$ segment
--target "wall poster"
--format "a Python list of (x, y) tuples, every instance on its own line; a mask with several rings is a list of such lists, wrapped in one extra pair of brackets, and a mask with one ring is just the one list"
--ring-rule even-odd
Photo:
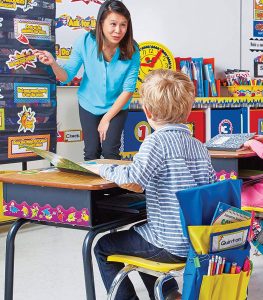
[(34, 55), (32, 51), (34, 49), (48, 50), (55, 55), (55, 17), (56, 5), (55, 0), (47, 0), (43, 1), (39, 0), (3, 0), (0, 4), (0, 62), (0, 163), (7, 163), (28, 161), (38, 159), (34, 153), (26, 149), (27, 145), (54, 152), (56, 151), (57, 122), (56, 79), (50, 67), (40, 63)]

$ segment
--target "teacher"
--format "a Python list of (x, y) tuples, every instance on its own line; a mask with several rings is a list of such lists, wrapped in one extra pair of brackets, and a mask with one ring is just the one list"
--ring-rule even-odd
[(68, 83), (75, 77), (82, 64), (84, 68), (84, 73), (78, 91), (79, 113), (84, 139), (84, 160), (90, 160), (102, 157), (109, 159), (120, 159), (119, 153), (121, 142), (121, 136), (125, 121), (127, 117), (129, 102), (135, 89), (140, 63), (140, 58), (138, 46), (133, 39), (133, 34), (131, 17), (129, 11), (121, 1), (107, 0), (102, 4), (98, 13), (96, 27), (95, 31), (87, 32), (78, 39), (73, 46), (69, 61), (62, 67), (57, 64), (53, 56), (48, 51), (34, 50), (34, 55), (38, 57), (39, 61), (52, 67), (53, 71), (57, 78), (63, 83)]

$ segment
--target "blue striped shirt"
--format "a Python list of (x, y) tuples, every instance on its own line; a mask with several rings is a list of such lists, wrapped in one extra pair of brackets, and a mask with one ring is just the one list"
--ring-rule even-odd
[(157, 247), (165, 249), (175, 255), (183, 257), (187, 256), (189, 248), (188, 240), (183, 235), (180, 217), (179, 203), (176, 196), (176, 191), (214, 182), (216, 178), (209, 154), (205, 146), (199, 141), (191, 136), (190, 132), (186, 125), (180, 124), (170, 124), (159, 129), (147, 137), (141, 146), (138, 153), (134, 157), (133, 163), (129, 165), (105, 165), (100, 168), (100, 175), (105, 178), (118, 184), (131, 183), (136, 183), (142, 186), (146, 193), (147, 223), (135, 229), (143, 238)]

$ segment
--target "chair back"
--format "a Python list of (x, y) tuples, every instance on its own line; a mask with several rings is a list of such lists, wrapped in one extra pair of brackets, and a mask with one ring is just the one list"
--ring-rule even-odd
[(221, 202), (240, 208), (241, 206), (241, 190), (242, 180), (224, 180), (216, 183), (200, 186), (194, 188), (178, 191), (176, 194), (181, 207), (181, 211), (183, 215), (182, 223), (184, 228), (190, 225), (194, 226), (197, 225), (210, 225), (212, 219), (217, 206), (219, 202)]
[[(250, 246), (247, 240), (251, 220), (223, 225), (210, 225), (219, 202), (240, 208), (241, 206), (241, 190), (242, 180), (225, 180), (220, 182), (184, 190), (177, 192), (177, 197), (180, 204), (182, 225), (185, 236), (188, 237), (190, 245), (184, 276), (183, 295), (182, 300), (191, 300), (220, 299), (212, 296), (212, 294), (232, 293), (230, 299), (241, 299), (236, 296), (240, 294), (238, 284), (241, 275), (236, 276), (232, 274), (224, 274), (224, 282), (221, 288), (218, 288), (217, 280), (221, 279), (223, 275), (206, 276), (208, 271), (209, 263), (212, 257), (218, 255), (226, 258), (227, 261), (236, 262), (239, 266), (243, 266), (244, 262), (249, 255)], [(244, 242), (242, 246), (237, 246), (232, 249), (216, 250), (212, 247), (214, 240), (220, 237), (237, 232), (244, 231)], [(210, 292), (207, 298), (201, 296), (207, 288), (206, 282), (207, 280)], [(236, 283), (236, 289), (224, 288), (227, 281), (230, 282), (230, 287)], [(246, 285), (242, 289), (242, 296), (246, 291)]]

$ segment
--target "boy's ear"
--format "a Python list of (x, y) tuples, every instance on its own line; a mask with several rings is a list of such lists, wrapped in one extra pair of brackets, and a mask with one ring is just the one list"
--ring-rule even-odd
[(144, 106), (143, 105), (143, 110), (145, 114), (148, 119), (152, 119), (152, 115), (150, 111)]

